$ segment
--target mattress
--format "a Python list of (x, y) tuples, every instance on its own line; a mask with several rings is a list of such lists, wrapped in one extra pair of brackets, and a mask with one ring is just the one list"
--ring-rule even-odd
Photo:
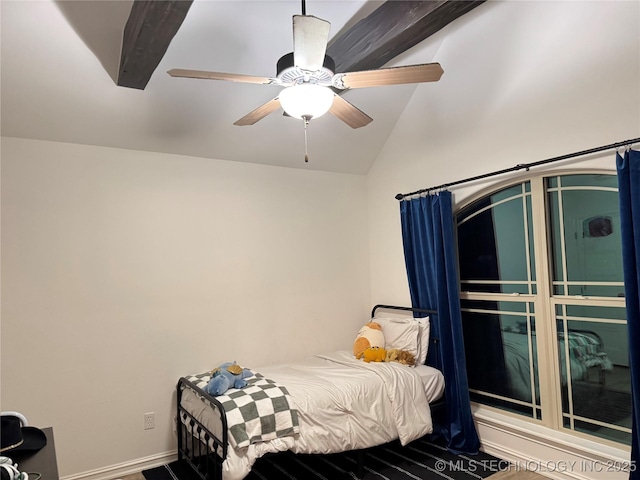
[[(290, 395), (292, 405), (298, 412), (299, 434), (254, 444), (242, 449), (229, 448), (222, 472), (224, 480), (239, 480), (248, 474), (254, 462), (267, 453), (290, 450), (296, 453), (333, 453), (376, 446), (397, 439), (406, 444), (433, 431), (429, 405), (440, 397), (444, 390), (444, 379), (440, 371), (427, 366), (410, 367), (396, 363), (366, 363), (355, 359), (350, 351), (339, 351), (328, 354), (318, 355), (297, 363), (254, 368), (262, 375), (286, 387)], [(207, 404), (193, 391), (187, 388), (182, 393), (181, 405), (213, 432), (219, 431), (220, 423)]]
[(424, 387), (425, 394), (428, 402), (431, 404), (441, 398), (444, 393), (445, 387), (445, 381), (442, 372), (432, 367), (425, 365), (419, 365), (414, 368), (415, 372), (419, 375)]
[[(560, 356), (560, 362), (561, 384), (566, 387), (567, 379), (566, 349), (569, 353), (569, 367), (571, 380), (583, 380), (589, 369), (595, 366), (604, 371), (609, 371), (613, 369), (613, 365), (605, 352), (599, 350), (601, 346), (595, 336), (585, 333), (569, 331), (569, 343), (565, 350), (564, 332), (558, 332), (558, 348)], [(506, 366), (511, 394), (516, 399), (527, 402), (532, 401), (529, 341), (526, 333), (518, 333), (503, 331), (502, 333)], [(531, 341), (535, 343), (535, 333), (533, 333)]]

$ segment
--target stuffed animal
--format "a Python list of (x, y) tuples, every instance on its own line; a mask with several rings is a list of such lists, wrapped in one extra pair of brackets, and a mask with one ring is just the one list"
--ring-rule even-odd
[(385, 341), (381, 326), (375, 322), (370, 322), (362, 327), (359, 331), (354, 342), (353, 349), (354, 356), (358, 359), (362, 358), (364, 352), (367, 348), (374, 347), (385, 348)]
[(363, 360), (366, 362), (384, 362), (386, 357), (386, 350), (383, 348), (375, 346), (377, 347), (370, 347), (366, 349), (363, 353)]
[(205, 386), (204, 391), (214, 396), (218, 396), (222, 395), (230, 388), (240, 389), (247, 385), (246, 378), (253, 376), (253, 373), (248, 369), (241, 367), (234, 362), (228, 362), (223, 364), (211, 371), (211, 378), (207, 385)]
[(385, 362), (397, 362), (406, 365), (415, 365), (415, 356), (410, 352), (404, 350), (396, 349), (391, 349), (386, 351), (386, 355)]

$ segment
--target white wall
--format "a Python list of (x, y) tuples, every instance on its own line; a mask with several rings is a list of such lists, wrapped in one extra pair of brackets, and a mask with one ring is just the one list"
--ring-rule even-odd
[[(61, 474), (69, 476), (164, 452), (175, 448), (171, 425), (174, 383), (181, 374), (208, 369), (231, 358), (250, 366), (299, 358), (310, 353), (345, 347), (373, 303), (409, 304), (401, 241), (398, 204), (394, 195), (494, 170), (640, 136), (640, 4), (636, 2), (486, 2), (427, 41), (440, 46), (436, 58), (446, 71), (439, 83), (420, 85), (367, 178), (148, 153), (3, 138), (2, 143), (2, 409), (22, 409), (36, 425), (54, 425)], [(157, 428), (143, 432), (142, 415), (155, 410)], [(457, 203), (488, 183), (453, 190)], [(599, 157), (613, 166), (612, 152)], [(490, 439), (500, 448), (500, 436)]]
[[(439, 83), (419, 85), (368, 176), (369, 219), (371, 264), (371, 297), (382, 303), (410, 304), (403, 254), (398, 203), (393, 196), (527, 163), (534, 162), (640, 136), (640, 2), (486, 2), (427, 41), (442, 44), (434, 58), (443, 66), (444, 74)], [(569, 436), (545, 429), (535, 432), (508, 417), (496, 421), (479, 409), (476, 415), (482, 440), (492, 453), (511, 460), (532, 460), (628, 458), (628, 452)], [(609, 151), (576, 161), (556, 164), (556, 168), (601, 167), (615, 170), (614, 151)], [(462, 205), (473, 194), (506, 180), (503, 176), (451, 189), (456, 205)], [(606, 476), (575, 471), (568, 475), (549, 474), (556, 478), (622, 478), (624, 474)]]
[[(445, 73), (439, 82), (418, 87), (368, 176), (371, 247), (372, 298), (386, 302), (405, 304), (409, 301), (400, 232), (399, 205), (393, 196), (498, 170), (604, 145), (640, 136), (640, 4), (636, 2), (490, 2), (481, 5), (426, 41), (441, 44), (434, 60), (441, 63)], [(458, 206), (474, 192), (505, 180), (504, 176), (451, 189)], [(614, 153), (610, 151), (585, 158), (593, 164), (615, 169)], [(578, 166), (575, 162), (562, 162), (560, 166)]]
[[(370, 309), (365, 177), (325, 173), (106, 148), (2, 138), (2, 410), (21, 410), (34, 425), (54, 427), (60, 475), (70, 476), (175, 450), (175, 440), (171, 426), (175, 401), (174, 386), (181, 375), (205, 371), (228, 359), (250, 367), (296, 359), (318, 352), (351, 347), (351, 341)], [(143, 431), (143, 413), (156, 413), (156, 429)]]

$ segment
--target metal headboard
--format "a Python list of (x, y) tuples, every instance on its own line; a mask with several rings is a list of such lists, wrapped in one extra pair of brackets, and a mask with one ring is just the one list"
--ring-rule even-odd
[(377, 309), (387, 309), (396, 310), (409, 311), (417, 313), (439, 314), (436, 310), (425, 309), (409, 307), (386, 305), (378, 304), (373, 307), (371, 314), (371, 318), (374, 318)]
[[(373, 307), (370, 318), (375, 319), (375, 314), (378, 309), (384, 309), (405, 311), (417, 313), (423, 313), (433, 315), (439, 315), (436, 310), (399, 306), (378, 304)], [(429, 358), (433, 359), (429, 363), (433, 366), (441, 370), (441, 363), (439, 347), (439, 339), (433, 335), (433, 328), (431, 332), (430, 343), (436, 348), (430, 349)]]

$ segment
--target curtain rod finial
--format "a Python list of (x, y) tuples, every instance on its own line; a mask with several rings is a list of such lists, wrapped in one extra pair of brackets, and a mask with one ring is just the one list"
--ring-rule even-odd
[(399, 193), (400, 194), (398, 194), (394, 197), (398, 200), (402, 200), (404, 199), (404, 195)]

